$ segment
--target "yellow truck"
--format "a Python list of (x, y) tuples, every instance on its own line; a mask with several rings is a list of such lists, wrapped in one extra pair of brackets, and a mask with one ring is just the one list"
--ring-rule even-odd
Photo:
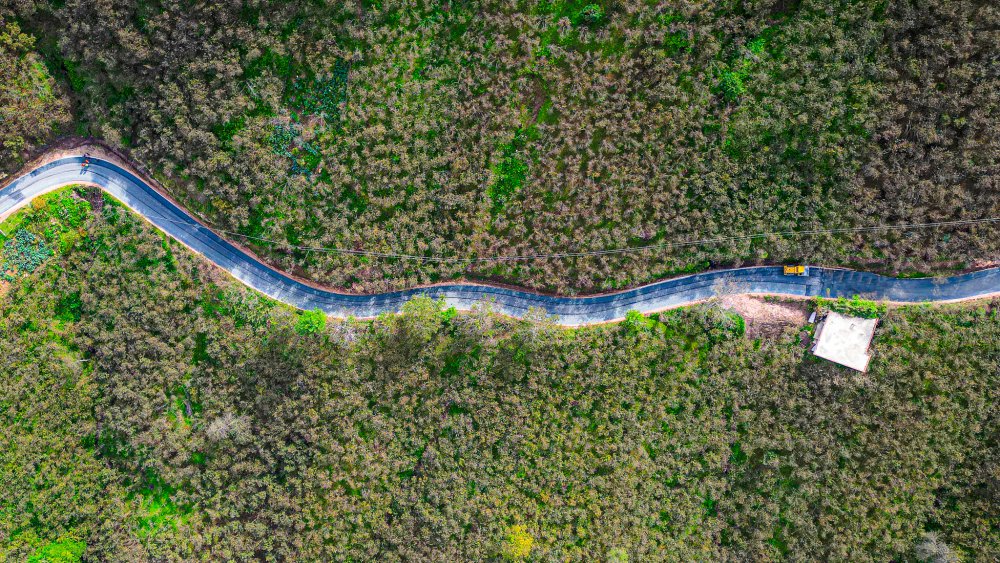
[(786, 265), (784, 268), (784, 275), (808, 276), (808, 267), (801, 265), (794, 265), (790, 266)]

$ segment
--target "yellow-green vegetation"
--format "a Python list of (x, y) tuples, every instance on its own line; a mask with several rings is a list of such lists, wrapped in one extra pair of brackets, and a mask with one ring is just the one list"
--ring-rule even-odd
[[(306, 315), (275, 304), (220, 274), (118, 205), (80, 214), (77, 241), (9, 284), (0, 307), (0, 560), (175, 560), (524, 560), (621, 561), (704, 560), (913, 560), (943, 553), (973, 561), (1000, 559), (996, 465), (1000, 369), (1000, 320), (994, 303), (891, 309), (879, 323), (870, 371), (863, 375), (810, 356), (805, 328), (758, 340), (744, 336), (740, 319), (708, 304), (578, 331), (478, 312), (457, 313), (429, 300), (410, 301), (401, 315), (301, 327)], [(39, 236), (55, 236), (57, 209), (78, 208), (76, 191), (43, 201), (18, 227)]]
[(27, 559), (27, 563), (77, 563), (81, 561), (86, 546), (83, 542), (72, 539), (62, 539), (43, 546)]
[(879, 318), (885, 314), (887, 308), (885, 304), (869, 300), (865, 300), (856, 295), (849, 299), (844, 298), (832, 299), (828, 299), (816, 298), (816, 302), (817, 308), (826, 309), (848, 315), (864, 318)]
[(524, 525), (514, 525), (510, 529), (502, 550), (502, 554), (505, 559), (516, 561), (521, 561), (527, 558), (530, 554), (534, 539), (528, 532)]

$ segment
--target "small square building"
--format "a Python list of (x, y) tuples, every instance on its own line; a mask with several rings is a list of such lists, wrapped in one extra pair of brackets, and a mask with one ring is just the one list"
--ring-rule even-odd
[(878, 320), (846, 316), (835, 312), (830, 312), (817, 326), (814, 345), (812, 349), (813, 354), (817, 356), (862, 372), (866, 371), (871, 357), (869, 353), (870, 346)]

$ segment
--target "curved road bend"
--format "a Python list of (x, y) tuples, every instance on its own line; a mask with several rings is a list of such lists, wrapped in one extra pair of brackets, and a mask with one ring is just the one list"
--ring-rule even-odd
[(848, 270), (811, 267), (809, 277), (784, 276), (781, 267), (755, 267), (707, 272), (662, 281), (627, 291), (587, 297), (559, 297), (485, 285), (454, 283), (373, 295), (350, 295), (311, 287), (260, 262), (196, 221), (184, 210), (166, 198), (134, 174), (110, 162), (91, 157), (91, 166), (85, 171), (81, 168), (82, 157), (66, 157), (41, 166), (0, 189), (0, 218), (5, 217), (38, 196), (66, 185), (83, 183), (97, 185), (166, 233), (228, 272), (245, 284), (273, 298), (301, 309), (320, 309), (331, 315), (367, 318), (386, 312), (396, 312), (408, 300), (419, 294), (444, 299), (447, 305), (466, 310), (481, 300), (492, 300), (497, 311), (519, 317), (532, 307), (543, 309), (565, 326), (588, 325), (620, 319), (631, 309), (647, 313), (696, 302), (727, 293), (772, 294), (790, 296), (850, 297), (856, 295), (869, 299), (899, 302), (944, 301), (966, 299), (1000, 292), (1000, 267), (947, 278), (899, 279)]

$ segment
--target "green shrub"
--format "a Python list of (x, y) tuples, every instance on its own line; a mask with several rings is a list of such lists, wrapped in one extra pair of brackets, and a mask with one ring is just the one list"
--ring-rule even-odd
[(631, 310), (626, 313), (625, 319), (622, 323), (622, 325), (629, 334), (634, 335), (645, 332), (654, 325), (655, 325), (656, 321), (647, 318), (642, 314), (635, 310)]
[(604, 10), (599, 4), (590, 4), (585, 6), (579, 11), (574, 19), (574, 23), (588, 25), (592, 25), (600, 23), (604, 18)]
[(734, 313), (730, 313), (729, 316), (731, 318), (732, 322), (730, 329), (733, 336), (738, 338), (744, 336), (746, 331), (746, 326), (745, 319), (741, 315)]
[(733, 61), (721, 72), (717, 90), (727, 101), (736, 101), (747, 92), (747, 85), (756, 57), (764, 54), (767, 43), (765, 38), (759, 37), (747, 44), (747, 50), (752, 54)]
[(219, 309), (225, 314), (232, 317), (237, 327), (248, 325), (254, 328), (261, 328), (267, 326), (274, 303), (254, 292), (239, 288), (230, 287), (220, 297)]
[(311, 311), (305, 311), (300, 314), (296, 327), (297, 332), (304, 335), (309, 334), (313, 334), (324, 330), (327, 322), (327, 316), (321, 309), (315, 309)]
[(726, 100), (731, 101), (735, 101), (745, 94), (747, 90), (745, 83), (749, 75), (749, 65), (747, 61), (741, 61), (735, 64), (733, 68), (722, 72), (718, 88)]
[(494, 169), (496, 178), (488, 193), (493, 202), (495, 211), (500, 211), (514, 194), (520, 190), (527, 176), (527, 165), (517, 157), (509, 148), (505, 147), (503, 158)]
[(134, 512), (136, 531), (139, 538), (145, 539), (168, 534), (177, 529), (177, 525), (183, 518), (183, 509), (177, 505), (172, 496), (175, 492), (174, 488), (164, 483), (158, 475), (147, 473), (147, 482), (140, 490), (138, 509)]
[(62, 296), (56, 304), (55, 313), (56, 318), (68, 322), (78, 322), (81, 318), (82, 301), (80, 292), (75, 292), (70, 294)]
[(755, 55), (762, 55), (764, 52), (767, 44), (767, 40), (763, 37), (758, 37), (747, 44), (747, 49)]
[(691, 52), (692, 46), (688, 38), (687, 33), (680, 31), (666, 34), (664, 41), (664, 49), (668, 55), (673, 56), (685, 51)]
[(821, 304), (830, 310), (847, 315), (864, 318), (877, 318), (883, 316), (886, 312), (886, 305), (875, 302), (861, 299), (857, 294), (850, 299), (840, 298), (833, 300), (821, 300)]
[(445, 309), (440, 312), (441, 319), (446, 323), (450, 321), (458, 315), (458, 310), (454, 307), (450, 307)]

